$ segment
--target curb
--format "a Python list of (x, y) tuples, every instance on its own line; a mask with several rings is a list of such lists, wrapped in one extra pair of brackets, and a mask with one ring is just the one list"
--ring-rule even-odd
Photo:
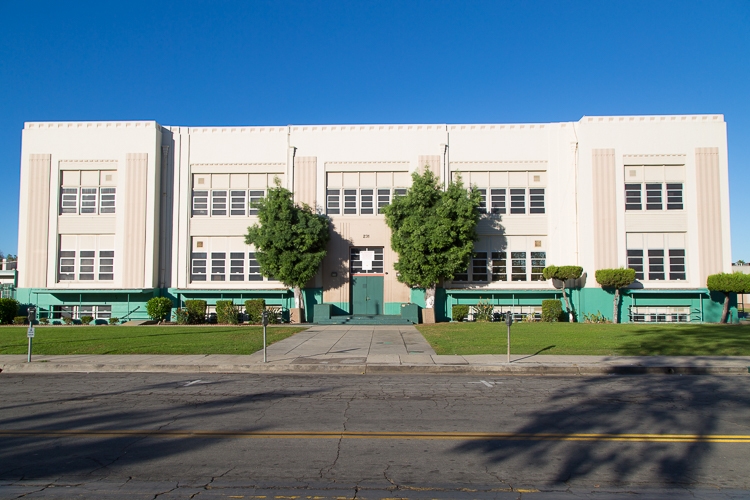
[(235, 365), (206, 365), (142, 364), (138, 365), (120, 364), (97, 364), (91, 363), (77, 364), (43, 363), (16, 363), (0, 366), (0, 372), (7, 373), (36, 374), (67, 373), (215, 373), (238, 374), (355, 374), (359, 375), (374, 374), (485, 374), (539, 376), (588, 376), (623, 375), (749, 375), (750, 367), (738, 366), (645, 366), (624, 365), (620, 366), (584, 365), (537, 365), (533, 366), (513, 365), (344, 365), (300, 364), (275, 365), (271, 364)]

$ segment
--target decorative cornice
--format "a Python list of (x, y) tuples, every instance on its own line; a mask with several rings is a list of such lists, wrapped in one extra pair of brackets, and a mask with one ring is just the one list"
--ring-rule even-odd
[(65, 128), (71, 129), (108, 128), (155, 128), (161, 131), (161, 126), (154, 121), (126, 121), (122, 122), (27, 122), (23, 125), (25, 129), (49, 129), (54, 128), (58, 129)]
[(645, 115), (643, 116), (585, 116), (579, 121), (584, 122), (633, 122), (637, 121), (641, 122), (646, 121), (652, 122), (681, 121), (718, 121), (723, 120), (723, 115)]

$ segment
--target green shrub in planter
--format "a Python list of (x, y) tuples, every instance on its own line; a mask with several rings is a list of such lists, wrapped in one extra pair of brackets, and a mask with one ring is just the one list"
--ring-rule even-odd
[(262, 320), (262, 313), (265, 309), (265, 299), (253, 299), (245, 301), (246, 314), (248, 318), (248, 322), (252, 324), (260, 324)]
[(69, 317), (63, 317), (62, 319), (64, 323), (64, 324), (69, 325), (73, 324), (73, 319)]
[(49, 323), (49, 319), (46, 317), (42, 317), (39, 319), (39, 323), (43, 325), (48, 325)]
[(185, 303), (185, 308), (187, 311), (187, 324), (200, 324), (205, 323), (206, 316), (207, 302), (204, 300), (186, 300)]
[(109, 320), (109, 324), (112, 325), (117, 325), (119, 322), (119, 318), (115, 317), (110, 317)]
[(12, 298), (0, 298), (0, 324), (12, 324), (19, 311), (19, 302)]
[(239, 309), (235, 306), (231, 300), (218, 300), (216, 303), (216, 311), (218, 323), (223, 324), (239, 324)]
[(558, 322), (562, 314), (562, 305), (560, 301), (556, 299), (552, 299), (548, 300), (542, 300), (542, 316), (541, 318), (543, 322)]
[(477, 305), (474, 306), (474, 319), (479, 322), (491, 322), (493, 319), (494, 306), (487, 300), (482, 300), (481, 298)]
[(146, 306), (147, 314), (154, 320), (160, 321), (168, 320), (171, 315), (171, 310), (173, 305), (171, 299), (164, 297), (153, 297), (147, 301)]
[(22, 325), (27, 323), (28, 321), (28, 317), (26, 316), (15, 316), (13, 319), (13, 324), (18, 325)]
[(184, 325), (188, 324), (188, 313), (186, 309), (182, 308), (177, 308), (174, 312), (175, 319), (174, 317), (175, 322), (179, 325)]
[(88, 325), (95, 319), (91, 316), (82, 316), (80, 319), (82, 324), (87, 325)]
[(469, 305), (453, 305), (452, 310), (452, 317), (453, 321), (462, 321), (468, 316), (469, 310)]

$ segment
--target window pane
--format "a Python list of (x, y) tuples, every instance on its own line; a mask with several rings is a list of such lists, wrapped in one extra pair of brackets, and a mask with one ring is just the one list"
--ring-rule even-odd
[(543, 275), (543, 270), (546, 266), (546, 252), (531, 252), (531, 281), (545, 281)]
[(343, 214), (356, 215), (357, 211), (357, 189), (344, 189), (344, 209)]
[(58, 281), (75, 280), (75, 273), (76, 251), (59, 251), (58, 258), (59, 256), (59, 264)]
[(360, 213), (364, 215), (369, 215), (374, 214), (374, 198), (373, 193), (375, 192), (371, 189), (362, 189), (360, 192)]
[(649, 280), (665, 280), (664, 259), (664, 250), (658, 249), (648, 249)]
[(487, 212), (487, 189), (483, 188), (478, 188), (477, 190), (480, 194), (481, 198), (480, 201), (479, 210), (482, 214)]
[(81, 207), (80, 214), (97, 214), (97, 188), (81, 188)]
[(115, 214), (116, 196), (116, 188), (110, 187), (112, 188), (100, 188), (100, 213), (105, 214)]
[(492, 281), (508, 281), (507, 270), (507, 256), (506, 252), (492, 252)]
[(378, 214), (382, 214), (384, 207), (390, 204), (391, 189), (377, 189), (378, 195)]
[(206, 281), (207, 267), (207, 253), (203, 252), (199, 253), (191, 253), (191, 281)]
[(641, 189), (641, 184), (625, 184), (625, 199), (626, 203), (625, 208), (627, 210), (642, 210)]
[(226, 281), (226, 253), (220, 252), (213, 252), (211, 255), (211, 281)]
[(662, 210), (662, 184), (646, 184), (646, 194), (647, 202), (646, 206), (647, 210)]
[(679, 210), (683, 209), (683, 185), (680, 183), (668, 183), (667, 186), (667, 210)]
[(407, 193), (407, 189), (405, 188), (395, 188), (394, 191), (394, 197), (397, 196), (405, 196)]
[(96, 251), (81, 251), (79, 258), (79, 272), (78, 279), (82, 281), (94, 280), (95, 252)]
[(340, 190), (327, 190), (327, 208), (326, 212), (330, 215), (336, 215), (340, 214)]
[(686, 272), (685, 249), (669, 249), (669, 280), (686, 280)]
[(506, 189), (491, 189), (491, 213), (496, 214), (506, 214)]
[(203, 216), (208, 215), (208, 191), (193, 191), (192, 196), (192, 215), (197, 216)]
[(526, 252), (511, 252), (511, 281), (527, 281), (526, 270)]
[(245, 190), (231, 190), (230, 193), (230, 216), (246, 216), (246, 196), (247, 194)]
[(260, 272), (260, 267), (255, 257), (256, 257), (255, 252), (248, 252), (248, 281), (262, 281), (263, 277)]
[(627, 250), (627, 256), (628, 268), (634, 269), (636, 272), (636, 280), (644, 280), (643, 255), (643, 250)]
[(525, 205), (525, 197), (526, 189), (510, 189), (511, 206), (510, 213), (513, 214), (526, 214)]
[(488, 282), (487, 252), (478, 252), (473, 255), (472, 261), (472, 281), (477, 282)]
[(250, 190), (249, 193), (249, 200), (248, 204), (249, 208), (249, 215), (257, 215), (259, 210), (255, 207), (257, 203), (265, 197), (265, 190)]
[(61, 188), (61, 213), (76, 214), (78, 213), (78, 188)]
[(545, 190), (543, 189), (534, 188), (529, 190), (530, 194), (529, 213), (534, 214), (545, 214), (545, 203), (544, 198), (545, 194)]
[(212, 192), (212, 201), (211, 216), (227, 216), (227, 191), (223, 190), (216, 190)]
[(230, 255), (230, 281), (244, 281), (244, 277), (245, 273), (244, 268), (245, 260), (244, 256), (244, 252), (231, 252)]

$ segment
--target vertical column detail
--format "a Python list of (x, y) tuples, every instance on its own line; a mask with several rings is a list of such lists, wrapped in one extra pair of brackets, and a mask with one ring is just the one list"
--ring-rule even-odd
[(433, 174), (439, 179), (441, 179), (441, 155), (420, 155), (418, 158), (419, 166), (418, 170), (421, 174), (426, 165)]
[(47, 154), (31, 154), (29, 159), (28, 174), (28, 190), (25, 194), (25, 200), (27, 204), (26, 235), (26, 251), (22, 261), (19, 276), (22, 287), (37, 288), (47, 287), (46, 277), (47, 277), (50, 199), (51, 155)]
[(300, 204), (304, 203), (314, 208), (316, 205), (316, 199), (317, 161), (317, 157), (294, 157), (294, 198), (296, 203)]
[(586, 270), (591, 273), (598, 269), (618, 267), (617, 208), (617, 191), (615, 153), (614, 149), (592, 149), (592, 158), (593, 218), (594, 222), (593, 232), (594, 238), (594, 258), (595, 270)]
[(147, 201), (148, 153), (130, 153), (126, 155), (125, 174), (124, 227), (122, 273), (123, 288), (143, 288), (145, 284), (146, 219)]
[(718, 148), (696, 148), (696, 174), (699, 252), (700, 272), (700, 284), (705, 286), (707, 275), (723, 272), (722, 257), (723, 253), (722, 236), (720, 179), (719, 152)]

